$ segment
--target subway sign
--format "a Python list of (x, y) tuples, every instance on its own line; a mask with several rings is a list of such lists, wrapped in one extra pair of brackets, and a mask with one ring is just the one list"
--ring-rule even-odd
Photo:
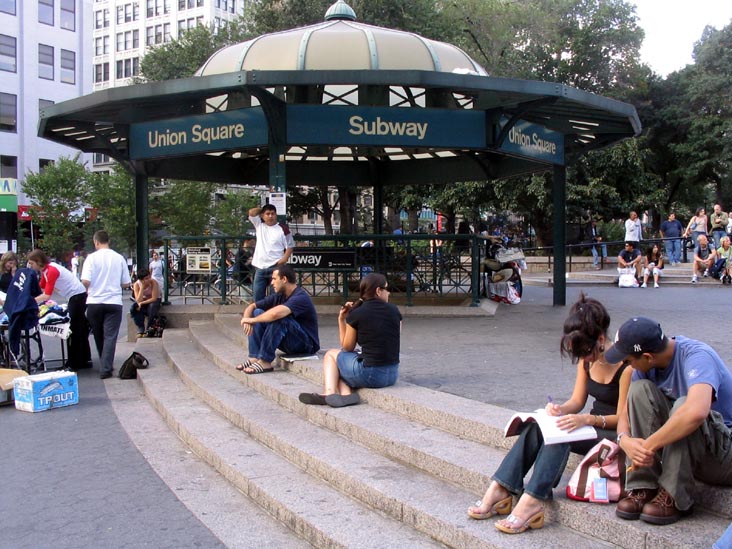
[(287, 142), (294, 145), (342, 145), (351, 146), (366, 145), (379, 146), (447, 148), (461, 147), (466, 148), (486, 148), (486, 123), (485, 112), (481, 110), (454, 110), (419, 108), (392, 108), (304, 105), (287, 105)]
[[(560, 165), (564, 165), (564, 137), (561, 133), (551, 130), (539, 125), (519, 120), (509, 131), (499, 149), (510, 154), (525, 157), (539, 161)], [(510, 119), (502, 117), (499, 125), (496, 130), (496, 137)]]
[(261, 146), (266, 146), (268, 142), (268, 123), (260, 106), (229, 111), (135, 124), (130, 126), (130, 159), (143, 159), (184, 155)]

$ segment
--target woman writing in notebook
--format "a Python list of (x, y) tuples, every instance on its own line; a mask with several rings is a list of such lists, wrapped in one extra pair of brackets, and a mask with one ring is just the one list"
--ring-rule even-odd
[[(487, 519), (495, 515), (510, 515), (494, 525), (504, 533), (515, 534), (542, 527), (544, 523), (543, 502), (552, 498), (553, 492), (563, 473), (570, 451), (584, 455), (602, 438), (614, 440), (619, 410), (625, 407), (632, 369), (621, 363), (609, 364), (604, 359), (604, 349), (612, 344), (607, 335), (610, 319), (608, 312), (600, 302), (581, 294), (578, 302), (573, 305), (565, 322), (560, 346), (562, 355), (569, 355), (578, 365), (572, 397), (561, 405), (549, 401), (545, 409), (547, 414), (558, 417), (557, 423), (560, 428), (569, 432), (584, 425), (595, 426), (598, 438), (568, 443), (545, 445), (538, 424), (531, 422), (523, 424), (516, 442), (492, 477), (492, 481), (481, 500), (468, 509), (468, 516), (477, 520)], [(581, 413), (589, 396), (593, 396), (595, 400), (589, 413)], [(526, 484), (524, 478), (533, 465), (534, 472)], [(515, 505), (513, 496), (520, 496)]]

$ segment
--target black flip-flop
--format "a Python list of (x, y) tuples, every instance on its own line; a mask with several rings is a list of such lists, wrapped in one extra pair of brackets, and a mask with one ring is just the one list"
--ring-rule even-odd
[(325, 400), (328, 405), (332, 407), (343, 407), (348, 406), (355, 405), (360, 403), (360, 398), (357, 393), (353, 393), (349, 395), (345, 395), (333, 394), (325, 396)]
[(298, 396), (300, 402), (309, 405), (325, 405), (327, 404), (325, 396), (317, 393), (300, 393), (299, 398)]
[[(272, 372), (274, 371), (274, 367), (264, 368), (257, 362), (251, 361), (249, 365), (245, 368), (244, 373), (248, 375), (252, 375)], [(254, 371), (246, 371), (246, 368), (253, 370)]]

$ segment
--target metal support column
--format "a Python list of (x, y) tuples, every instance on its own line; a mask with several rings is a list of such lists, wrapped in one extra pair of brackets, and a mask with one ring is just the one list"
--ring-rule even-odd
[(148, 179), (146, 174), (136, 170), (134, 175), (135, 181), (136, 230), (136, 251), (137, 257), (136, 261), (138, 269), (149, 267), (149, 227), (148, 188)]
[(566, 218), (566, 166), (554, 165), (553, 170), (552, 190), (553, 206), (553, 251), (554, 259), (553, 282), (553, 306), (566, 306), (566, 238), (565, 234)]

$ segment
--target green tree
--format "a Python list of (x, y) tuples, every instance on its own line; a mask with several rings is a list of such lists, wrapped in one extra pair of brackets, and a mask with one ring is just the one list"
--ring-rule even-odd
[(213, 214), (214, 218), (212, 228), (225, 235), (243, 235), (253, 228), (248, 219), (248, 210), (259, 205), (259, 198), (250, 192), (230, 190), (220, 198), (214, 207)]
[(160, 195), (159, 200), (160, 215), (166, 224), (170, 232), (175, 235), (202, 235), (210, 230), (214, 210), (212, 202), (212, 197), (215, 190), (215, 184), (206, 182), (182, 181), (173, 180), (168, 183), (164, 194)]
[(199, 25), (187, 31), (178, 39), (152, 49), (140, 60), (140, 81), (162, 81), (193, 76), (211, 55), (224, 46), (243, 41), (253, 36), (245, 30), (245, 20), (237, 19), (228, 24), (215, 33), (211, 27)]
[(80, 153), (73, 158), (61, 157), (54, 163), (47, 166), (39, 173), (29, 172), (23, 183), (23, 191), (37, 207), (30, 210), (33, 223), (41, 229), (42, 237), (37, 244), (52, 257), (60, 257), (74, 247), (81, 235), (79, 225), (84, 219), (85, 198), (95, 176), (79, 161)]
[(85, 240), (89, 246), (91, 242), (91, 236), (96, 229), (102, 228), (109, 233), (112, 246), (125, 254), (130, 255), (136, 246), (136, 218), (134, 188), (134, 180), (120, 165), (116, 165), (112, 173), (108, 174), (99, 174), (93, 178), (89, 191), (89, 205), (96, 209), (96, 221), (88, 223), (89, 231), (85, 231)]

